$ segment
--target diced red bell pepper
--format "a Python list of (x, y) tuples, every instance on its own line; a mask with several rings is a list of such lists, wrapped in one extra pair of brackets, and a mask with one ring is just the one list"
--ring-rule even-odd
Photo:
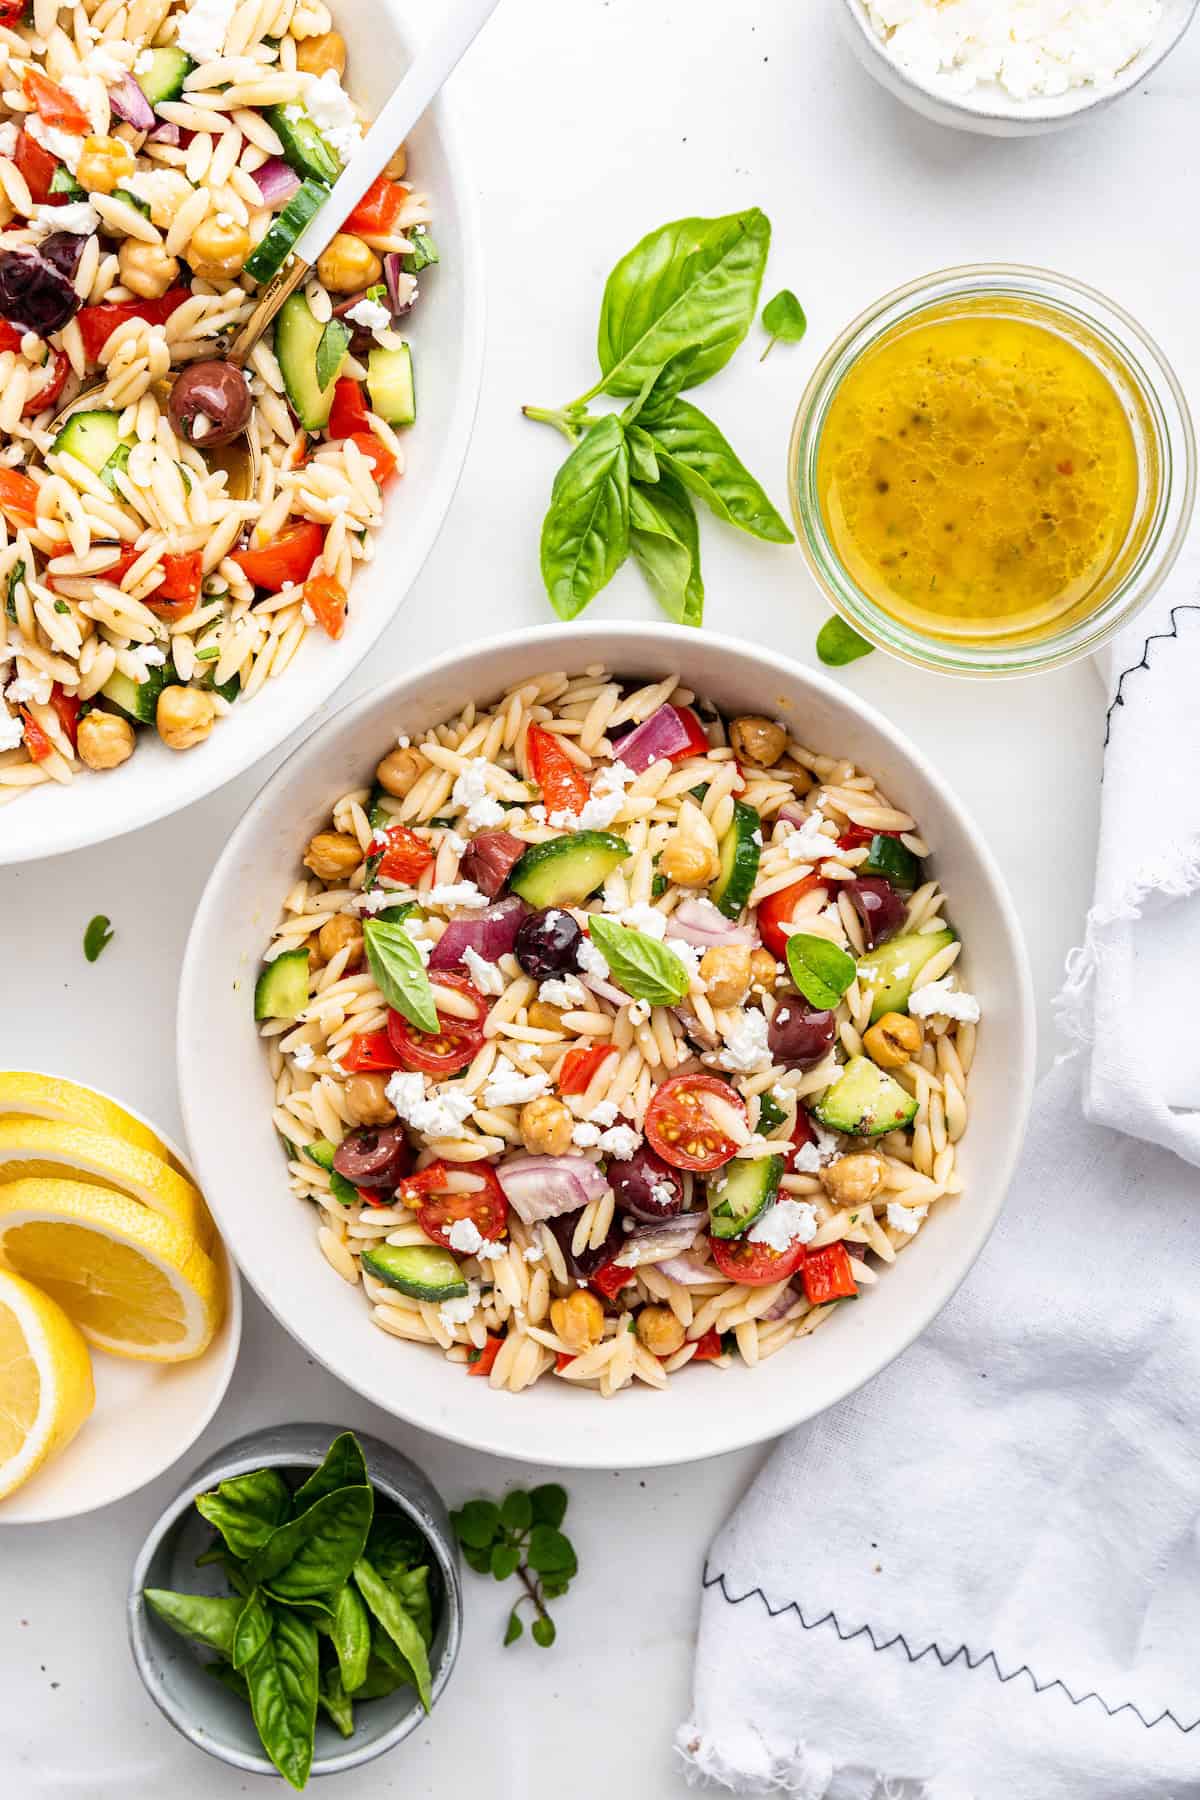
[(377, 1072), (394, 1072), (402, 1069), (404, 1065), (393, 1049), (387, 1029), (381, 1028), (375, 1031), (354, 1036), (340, 1059), (341, 1068), (350, 1073)]
[(391, 236), (408, 195), (407, 188), (381, 175), (372, 183), (346, 220), (342, 228), (346, 232), (360, 235)]
[(672, 754), (670, 761), (675, 762), (684, 760), (689, 756), (707, 754), (710, 748), (709, 742), (697, 714), (689, 707), (674, 707), (675, 712), (687, 730), (688, 740), (684, 747)]
[(589, 1286), (609, 1300), (613, 1300), (623, 1287), (636, 1279), (636, 1273), (633, 1269), (621, 1266), (614, 1261), (610, 1261), (597, 1270), (589, 1279)]
[(77, 747), (78, 729), (81, 703), (76, 695), (69, 694), (56, 682), (51, 689), (51, 704), (65, 733), (73, 749)]
[(191, 297), (188, 289), (180, 287), (170, 290), (159, 298), (122, 303), (107, 303), (82, 308), (77, 314), (85, 354), (89, 362), (97, 362), (108, 339), (119, 326), (132, 319), (140, 319), (152, 325), (164, 324), (176, 309)]
[(25, 180), (34, 204), (64, 205), (70, 196), (65, 192), (53, 193), (51, 185), (60, 165), (57, 158), (34, 138), (27, 130), (23, 129), (18, 134), (14, 155), (15, 164)]
[(318, 623), (332, 639), (339, 639), (345, 627), (348, 599), (346, 589), (336, 577), (322, 571), (309, 575), (304, 585), (304, 598)]
[(575, 1353), (565, 1352), (557, 1352), (555, 1366), (556, 1372), (560, 1372), (571, 1364), (576, 1358)]
[(691, 1361), (708, 1360), (713, 1360), (721, 1356), (723, 1352), (721, 1337), (715, 1328), (711, 1328), (696, 1341), (696, 1348)]
[(324, 544), (325, 527), (311, 521), (302, 521), (281, 534), (271, 542), (262, 546), (233, 552), (231, 559), (236, 563), (253, 586), (268, 592), (279, 592), (289, 581), (298, 586), (305, 582)]
[(387, 829), (382, 835), (386, 842), (378, 868), (379, 874), (386, 879), (398, 882), (415, 882), (434, 860), (434, 854), (428, 843), (406, 827), (398, 825)]
[(22, 88), (25, 96), (44, 124), (78, 135), (90, 135), (92, 127), (90, 118), (68, 92), (37, 69), (29, 65), (22, 75)]
[(468, 1375), (482, 1377), (489, 1376), (504, 1341), (501, 1337), (489, 1335), (486, 1340), (485, 1345), (468, 1363)]
[(590, 796), (589, 784), (563, 748), (557, 737), (535, 723), (530, 723), (527, 735), (527, 752), (530, 774), (541, 790), (542, 800), (551, 814), (561, 810), (577, 815), (582, 811)]
[(561, 1094), (567, 1095), (585, 1092), (606, 1058), (615, 1052), (612, 1046), (607, 1044), (588, 1048), (578, 1048), (570, 1050), (562, 1061), (558, 1076), (558, 1086)]
[(807, 1253), (802, 1271), (806, 1297), (812, 1306), (822, 1305), (834, 1300), (853, 1297), (858, 1293), (851, 1267), (849, 1256), (844, 1243), (838, 1242)]
[(52, 742), (28, 708), (22, 706), (20, 710), (22, 718), (25, 743), (31, 759), (36, 762), (43, 761), (53, 753)]
[(0, 510), (18, 526), (31, 526), (36, 523), (38, 486), (31, 478), (16, 470), (0, 467)]
[(329, 438), (341, 439), (369, 429), (368, 412), (361, 385), (349, 377), (341, 377), (336, 381), (327, 431)]
[(396, 471), (397, 460), (392, 452), (375, 433), (369, 430), (359, 430), (348, 435), (372, 467), (375, 479), (379, 486), (383, 487)]
[(200, 597), (203, 578), (202, 557), (198, 551), (185, 555), (164, 557), (162, 561), (163, 578), (145, 599), (145, 603), (160, 617), (172, 622), (188, 615), (195, 607)]
[(838, 837), (838, 847), (847, 850), (868, 846), (875, 837), (884, 836), (899, 839), (901, 833), (894, 831), (881, 831), (876, 828), (868, 828), (856, 825), (849, 825)]
[(9, 27), (13, 26), (20, 22), (26, 10), (27, 0), (0, 0), (0, 26)]

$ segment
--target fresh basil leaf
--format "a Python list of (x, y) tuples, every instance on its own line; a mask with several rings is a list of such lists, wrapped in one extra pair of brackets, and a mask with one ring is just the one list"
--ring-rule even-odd
[[(787, 962), (790, 975), (798, 990), (811, 1005), (823, 1010), (833, 1009), (856, 977), (855, 960), (839, 946), (822, 937), (799, 932), (789, 935), (787, 942)], [(786, 999), (781, 1002), (781, 1009), (788, 1005)]]
[(348, 1581), (338, 1593), (335, 1604), (331, 1635), (338, 1662), (342, 1686), (348, 1694), (353, 1693), (366, 1679), (371, 1643), (370, 1620), (364, 1601), (352, 1583)]
[(234, 1693), (248, 1705), (250, 1701), (249, 1688), (243, 1673), (224, 1662), (207, 1662), (202, 1665), (204, 1672)]
[(695, 358), (695, 349), (688, 349), (678, 353), (657, 370), (652, 370), (647, 376), (639, 393), (621, 414), (622, 421), (627, 427), (639, 420), (644, 410), (650, 418), (658, 408), (670, 404), (685, 384)]
[(759, 1096), (758, 1133), (763, 1136), (768, 1136), (783, 1122), (787, 1115), (768, 1091)]
[(770, 241), (770, 223), (758, 208), (715, 219), (689, 218), (669, 223), (648, 234), (616, 264), (605, 286), (598, 333), (598, 356), (604, 378), (599, 387), (612, 395), (639, 395), (648, 378), (682, 350), (694, 353), (683, 385), (695, 387), (725, 365), (745, 337), (754, 316)]
[(414, 1621), (426, 1646), (432, 1644), (433, 1632), (432, 1600), (429, 1588), (430, 1571), (428, 1565), (421, 1565), (398, 1574), (389, 1583)]
[(271, 1615), (257, 1587), (251, 1593), (244, 1603), (235, 1628), (232, 1651), (232, 1661), (236, 1669), (243, 1670), (264, 1645), (271, 1629)]
[(335, 379), (344, 359), (352, 337), (352, 331), (342, 320), (330, 318), (326, 324), (318, 344), (315, 361), (315, 374), (318, 387), (323, 391)]
[(807, 318), (803, 307), (795, 294), (789, 289), (783, 289), (768, 302), (762, 312), (762, 325), (769, 335), (769, 340), (759, 360), (764, 361), (777, 341), (796, 343), (803, 339), (807, 330)]
[[(381, 1629), (377, 1628), (378, 1638), (373, 1634), (372, 1653), (365, 1682), (355, 1691), (354, 1700), (359, 1701), (385, 1697), (400, 1687), (413, 1685), (412, 1673)], [(378, 1654), (379, 1641), (386, 1642), (391, 1661)]]
[(255, 1581), (269, 1586), (272, 1597), (285, 1602), (330, 1597), (346, 1581), (365, 1546), (373, 1509), (373, 1490), (368, 1486), (355, 1486), (325, 1494), (297, 1518), (277, 1528), (253, 1558), (249, 1573)]
[(874, 647), (838, 615), (833, 615), (823, 625), (816, 639), (816, 648), (820, 660), (828, 666), (844, 666), (871, 653)]
[(221, 1535), (232, 1554), (239, 1559), (249, 1559), (289, 1515), (291, 1508), (291, 1491), (275, 1469), (266, 1468), (220, 1482), (217, 1490), (199, 1495), (195, 1502), (198, 1511)]
[(110, 919), (104, 915), (95, 915), (86, 928), (83, 940), (83, 947), (86, 960), (93, 964), (114, 937)]
[(318, 1500), (342, 1487), (356, 1487), (370, 1484), (362, 1451), (353, 1432), (344, 1432), (331, 1442), (323, 1462), (296, 1491), (293, 1501), (293, 1516), (298, 1517)]
[(390, 1583), (401, 1573), (427, 1560), (429, 1552), (426, 1543), (414, 1526), (405, 1518), (397, 1514), (381, 1513), (377, 1511), (369, 1533), (366, 1552), (367, 1558), (379, 1574)]
[(576, 617), (609, 581), (629, 551), (629, 457), (624, 431), (616, 415), (608, 414), (591, 427), (560, 468), (553, 487), (550, 506), (543, 524), (540, 556), (542, 574), (549, 598), (559, 616), (566, 620)]
[(354, 1729), (353, 1704), (346, 1690), (338, 1668), (332, 1666), (323, 1674), (318, 1692), (318, 1703), (343, 1738), (352, 1737)]
[(143, 1592), (143, 1601), (176, 1632), (206, 1645), (231, 1660), (237, 1623), (245, 1603), (241, 1597), (213, 1597), (146, 1588)]
[(395, 1592), (389, 1588), (367, 1560), (360, 1558), (354, 1569), (354, 1581), (369, 1609), (412, 1670), (415, 1685), (425, 1711), (431, 1710), (431, 1679), (426, 1645), (416, 1624)]
[(561, 1525), (568, 1507), (568, 1497), (565, 1489), (560, 1484), (552, 1483), (538, 1486), (531, 1491), (530, 1496), (533, 1519), (535, 1523), (557, 1528)]
[(698, 497), (704, 500), (720, 518), (760, 538), (774, 542), (792, 542), (792, 534), (758, 482), (743, 465), (716, 425), (692, 404), (679, 398), (655, 417), (649, 429), (660, 461)]
[(631, 490), (631, 548), (659, 605), (676, 623), (699, 626), (703, 620), (704, 588), (700, 564), (699, 534), (694, 506), (686, 489), (675, 477), (664, 470), (652, 490), (635, 485)]
[(438, 1020), (430, 982), (419, 953), (402, 925), (370, 919), (364, 922), (363, 931), (365, 948), (370, 972), (386, 1003), (399, 1012), (422, 1032), (437, 1033)]
[(660, 470), (653, 442), (645, 430), (631, 425), (626, 431), (631, 479), (652, 485), (660, 479)]
[(662, 942), (600, 914), (591, 914), (589, 921), (590, 938), (606, 959), (615, 982), (635, 999), (658, 1005), (677, 1005), (687, 993), (690, 985), (689, 971), (680, 957)]
[(569, 1540), (555, 1526), (536, 1525), (531, 1534), (527, 1558), (530, 1568), (540, 1574), (551, 1575), (561, 1581), (571, 1579), (577, 1572), (578, 1566), (575, 1551)]
[(319, 1651), (317, 1630), (310, 1620), (284, 1608), (271, 1608), (271, 1632), (245, 1671), (255, 1725), (266, 1753), (284, 1778), (296, 1789), (304, 1788), (311, 1769), (319, 1679)]

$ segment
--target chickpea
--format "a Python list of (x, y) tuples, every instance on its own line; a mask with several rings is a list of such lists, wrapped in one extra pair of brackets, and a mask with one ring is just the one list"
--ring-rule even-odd
[(785, 771), (786, 776), (792, 787), (794, 793), (797, 798), (804, 796), (810, 792), (818, 785), (812, 773), (798, 764), (788, 767)]
[(900, 1068), (921, 1051), (924, 1041), (924, 1032), (920, 1021), (909, 1016), (889, 1011), (864, 1034), (863, 1045), (868, 1054), (877, 1065), (886, 1069)]
[(735, 1006), (745, 997), (751, 978), (751, 955), (748, 947), (741, 945), (716, 945), (705, 952), (700, 964), (700, 975), (705, 984), (705, 991), (710, 1004), (719, 1008)]
[(319, 939), (319, 933), (311, 933), (303, 941), (300, 947), (308, 951), (309, 957), (308, 967), (310, 975), (323, 967), (327, 959), (322, 955)]
[(317, 934), (319, 947), (323, 960), (327, 962), (342, 950), (348, 947), (350, 952), (345, 965), (347, 972), (362, 963), (364, 952), (364, 943), (362, 927), (359, 921), (345, 914), (340, 914), (325, 922)]
[(760, 947), (752, 952), (750, 958), (750, 981), (753, 990), (762, 993), (772, 992), (779, 975), (779, 966), (769, 951)]
[(212, 694), (200, 689), (173, 685), (165, 688), (159, 696), (156, 711), (156, 725), (162, 741), (173, 750), (185, 750), (200, 744), (211, 734), (216, 714), (215, 703)]
[(562, 1009), (540, 1000), (529, 1006), (527, 1016), (529, 1024), (537, 1029), (558, 1031), (562, 1029)]
[(664, 1305), (648, 1305), (642, 1307), (636, 1315), (635, 1328), (638, 1339), (651, 1354), (661, 1358), (669, 1357), (682, 1347), (685, 1337), (684, 1328), (670, 1308)]
[(88, 191), (111, 194), (120, 183), (135, 172), (135, 159), (132, 149), (123, 140), (109, 136), (88, 136), (84, 141), (75, 176), (80, 185)]
[(383, 173), (388, 180), (402, 181), (407, 173), (407, 147), (402, 143), (385, 166)]
[(396, 1110), (386, 1095), (387, 1076), (377, 1073), (353, 1074), (346, 1083), (344, 1094), (348, 1114), (355, 1125), (378, 1126), (391, 1123), (396, 1117)]
[(553, 1300), (550, 1310), (552, 1328), (561, 1341), (576, 1354), (581, 1353), (600, 1340), (603, 1334), (604, 1316), (602, 1307), (596, 1296), (586, 1289), (578, 1289), (566, 1298)]
[(297, 67), (302, 71), (320, 76), (330, 69), (334, 70), (339, 78), (344, 74), (346, 63), (346, 46), (343, 37), (334, 29), (323, 34), (300, 41), (297, 47)]
[(394, 750), (382, 759), (376, 768), (376, 782), (391, 796), (401, 798), (408, 794), (424, 771), (425, 763), (419, 752), (407, 747)]
[(318, 259), (317, 271), (320, 283), (332, 293), (352, 293), (371, 286), (380, 279), (382, 271), (381, 260), (361, 238), (349, 233), (338, 232)]
[(855, 1152), (839, 1157), (820, 1172), (821, 1183), (832, 1200), (840, 1207), (860, 1205), (870, 1202), (881, 1189), (885, 1178), (886, 1166), (881, 1157), (872, 1152)]
[(529, 1101), (522, 1107), (519, 1122), (523, 1142), (528, 1153), (556, 1156), (564, 1154), (570, 1147), (574, 1120), (569, 1110), (561, 1100), (548, 1094)]
[(90, 769), (100, 771), (120, 766), (133, 754), (135, 740), (133, 728), (127, 720), (103, 711), (91, 711), (79, 721), (77, 747), (81, 761)]
[(329, 882), (347, 880), (363, 859), (363, 852), (356, 837), (334, 832), (319, 832), (310, 840), (303, 861), (305, 866), (320, 879)]
[(122, 283), (138, 296), (151, 299), (160, 297), (167, 292), (179, 273), (180, 266), (178, 260), (169, 254), (162, 245), (144, 243), (131, 237), (122, 241), (118, 253), (118, 261)]
[(193, 232), (187, 248), (187, 259), (195, 274), (205, 279), (231, 277), (240, 274), (251, 249), (251, 240), (245, 228), (226, 215), (216, 214), (202, 220)]
[(677, 833), (665, 846), (660, 858), (659, 868), (669, 881), (681, 886), (707, 886), (716, 876), (719, 870), (719, 857), (717, 852), (702, 844), (685, 842)]
[(745, 715), (733, 720), (730, 729), (730, 742), (739, 759), (764, 767), (770, 767), (779, 761), (787, 746), (788, 736), (784, 728), (774, 721), (759, 715)]

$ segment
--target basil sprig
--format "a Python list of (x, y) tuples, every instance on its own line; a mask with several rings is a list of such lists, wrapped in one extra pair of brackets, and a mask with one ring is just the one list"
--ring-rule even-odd
[[(722, 369), (741, 344), (755, 316), (770, 240), (770, 223), (758, 208), (720, 218), (678, 220), (650, 233), (616, 264), (604, 289), (598, 336), (599, 380), (579, 399), (558, 410), (526, 407), (525, 416), (561, 430), (573, 447), (554, 484), (541, 538), (541, 567), (549, 599), (561, 618), (574, 618), (609, 581), (632, 551), (661, 607), (678, 623), (701, 624), (704, 596), (694, 498), (702, 499), (724, 522), (771, 542), (790, 542), (793, 534), (716, 425), (680, 395)], [(632, 398), (623, 412), (591, 415), (587, 405), (601, 393)]]
[(439, 1027), (432, 989), (424, 964), (412, 940), (401, 924), (372, 919), (364, 922), (363, 932), (365, 949), (370, 972), (387, 1004), (400, 1013), (422, 1032), (436, 1033)]
[(855, 978), (856, 964), (853, 958), (839, 946), (824, 938), (806, 933), (792, 933), (787, 940), (787, 962), (790, 975), (799, 992), (816, 1008), (827, 1010), (834, 1008)]
[(681, 958), (664, 944), (644, 933), (598, 914), (589, 917), (589, 935), (606, 959), (615, 982), (634, 998), (655, 1005), (676, 1005), (686, 996), (690, 985), (689, 971)]

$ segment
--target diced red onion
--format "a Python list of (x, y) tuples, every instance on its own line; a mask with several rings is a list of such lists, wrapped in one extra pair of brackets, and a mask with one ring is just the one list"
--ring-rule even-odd
[(156, 125), (154, 129), (148, 133), (148, 141), (166, 145), (172, 147), (179, 147), (181, 143), (181, 129), (177, 124), (167, 121), (162, 121)]
[(657, 1264), (658, 1271), (670, 1280), (685, 1286), (707, 1284), (721, 1279), (719, 1273), (711, 1263), (692, 1248)]
[(688, 1214), (680, 1214), (671, 1219), (637, 1227), (627, 1238), (623, 1247), (614, 1260), (619, 1267), (634, 1268), (649, 1263), (663, 1264), (663, 1258), (672, 1258), (690, 1249), (707, 1220), (707, 1212), (696, 1212)]
[(624, 766), (640, 774), (658, 760), (670, 760), (687, 750), (692, 740), (687, 724), (677, 709), (667, 702), (620, 742), (619, 759)]
[(788, 823), (799, 829), (803, 828), (809, 816), (797, 802), (788, 802), (781, 807), (776, 815), (778, 819)]
[(628, 1005), (630, 996), (622, 991), (610, 982), (584, 973), (577, 976), (583, 986), (599, 997), (607, 1000), (618, 1007)]
[(403, 314), (411, 308), (416, 297), (417, 283), (414, 277), (404, 269), (402, 255), (397, 252), (389, 252), (383, 256), (383, 271), (393, 317)]
[(716, 944), (756, 946), (760, 940), (751, 926), (740, 926), (725, 918), (711, 902), (698, 897), (688, 897), (681, 901), (668, 920), (665, 937), (678, 939), (702, 950)]
[(467, 948), (471, 948), (486, 961), (496, 962), (500, 956), (512, 951), (519, 927), (528, 910), (525, 902), (515, 895), (485, 909), (472, 918), (457, 920), (449, 924), (430, 956), (428, 967), (434, 970), (451, 968), (462, 962)]
[(520, 1155), (508, 1159), (496, 1167), (496, 1173), (509, 1203), (526, 1224), (552, 1219), (581, 1208), (600, 1196), (608, 1185), (599, 1165), (582, 1156), (550, 1156)]
[(139, 84), (133, 76), (127, 73), (108, 91), (109, 106), (115, 115), (139, 131), (152, 132), (156, 124), (155, 115)]
[(715, 1050), (720, 1040), (704, 1027), (694, 1013), (685, 1007), (674, 1007), (670, 1009), (682, 1026), (688, 1039), (708, 1050)]
[(789, 1284), (766, 1311), (759, 1315), (760, 1322), (766, 1323), (779, 1319), (803, 1296), (795, 1287)]
[(264, 205), (271, 207), (282, 204), (289, 200), (301, 185), (299, 174), (280, 156), (271, 156), (253, 173), (252, 178), (260, 192)]
[(368, 297), (368, 290), (364, 289), (344, 296), (332, 305), (332, 316), (336, 318), (343, 318), (355, 307)]

